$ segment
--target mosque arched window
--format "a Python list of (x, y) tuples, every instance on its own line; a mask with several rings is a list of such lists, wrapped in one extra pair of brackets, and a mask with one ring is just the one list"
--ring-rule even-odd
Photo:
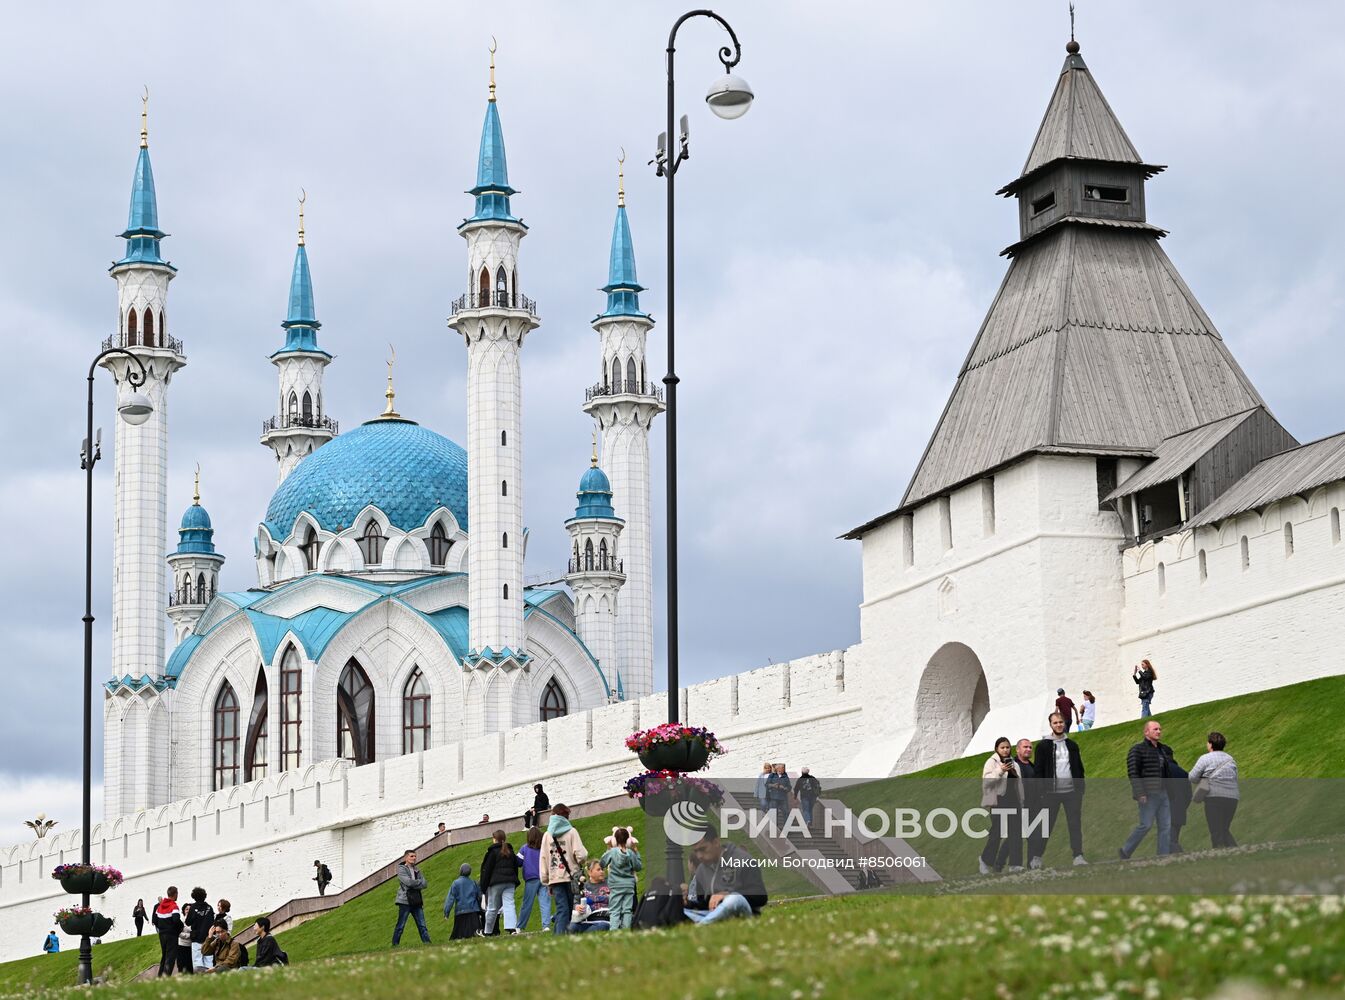
[(386, 540), (376, 519), (371, 518), (366, 526), (364, 535), (357, 539), (366, 567), (377, 565), (382, 562), (383, 553)]
[(490, 294), (490, 278), (488, 269), (484, 265), (480, 272), (478, 282), (478, 306), (485, 306), (489, 304)]
[(611, 368), (611, 392), (616, 393), (621, 392), (621, 368), (619, 358), (613, 358)]
[(302, 417), (305, 426), (311, 425), (313, 418), (313, 401), (310, 392), (306, 390), (302, 398), (302, 405), (301, 409)]
[(598, 563), (600, 569), (608, 569), (608, 551), (605, 539), (600, 541), (598, 552)]
[(230, 684), (225, 680), (214, 703), (214, 733), (212, 753), (214, 772), (214, 790), (227, 788), (238, 784), (239, 760), (239, 707), (237, 698)]
[(351, 760), (357, 767), (374, 761), (374, 689), (367, 676), (356, 660), (350, 659), (342, 672), (337, 689), (337, 758)]
[(508, 602), (509, 598), (509, 585), (505, 582), (502, 589), (502, 599)]
[(268, 769), (268, 760), (267, 756), (269, 703), (268, 690), (264, 668), (259, 667), (254, 694), (254, 698), (244, 746), (244, 781), (251, 781), (265, 777)]
[(154, 313), (152, 309), (146, 308), (143, 319), (143, 345), (151, 347), (156, 346), (155, 333)]
[(302, 671), (300, 660), (294, 646), (289, 646), (283, 656), (280, 670), (281, 684), (281, 771), (287, 771), (299, 767), (301, 759), (301, 717)]
[(431, 697), (428, 685), (418, 666), (408, 680), (403, 690), (403, 754), (425, 751), (430, 745), (430, 719)]
[(540, 720), (544, 722), (567, 715), (568, 711), (565, 695), (554, 677), (545, 685), (540, 704)]
[(509, 306), (508, 282), (507, 275), (505, 268), (501, 265), (497, 270), (496, 279), (496, 304), (499, 306)]
[(509, 541), (507, 532), (502, 532), (502, 548), (508, 549)]
[(185, 604), (191, 602), (192, 582), (190, 573), (184, 573), (184, 575), (179, 593), (179, 602)]
[(206, 603), (206, 582), (204, 573), (199, 573), (197, 577), (195, 597), (195, 603), (200, 604)]
[(320, 543), (317, 533), (310, 524), (307, 528), (307, 533), (301, 547), (308, 572), (315, 572), (319, 569)]
[(425, 543), (427, 548), (431, 565), (435, 567), (443, 567), (446, 562), (451, 543), (441, 522), (435, 522)]
[(136, 309), (132, 307), (128, 310), (126, 322), (126, 343), (130, 346), (134, 346), (138, 344), (138, 321)]
[(633, 357), (627, 359), (626, 370), (626, 392), (635, 392), (637, 384), (636, 373), (636, 365)]
[(507, 481), (502, 481), (501, 486), (501, 496), (508, 496), (508, 490)]
[(292, 424), (298, 421), (299, 409), (299, 404), (297, 394), (291, 390), (288, 401), (287, 414), (288, 412), (288, 422)]
[(586, 570), (593, 570), (595, 567), (595, 553), (591, 539), (585, 541), (584, 560)]

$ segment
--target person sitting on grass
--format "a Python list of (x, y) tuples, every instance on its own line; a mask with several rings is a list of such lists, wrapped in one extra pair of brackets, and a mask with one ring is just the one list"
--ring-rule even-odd
[(445, 919), (453, 919), (453, 926), (450, 938), (459, 940), (483, 935), (482, 911), (480, 903), (482, 890), (478, 883), (471, 877), (472, 868), (469, 863), (463, 863), (460, 867), (460, 875), (451, 885), (444, 903), (443, 912)]
[(280, 948), (275, 938), (271, 933), (271, 922), (269, 918), (263, 916), (256, 920), (258, 935), (256, 946), (256, 958), (254, 966), (259, 968), (275, 965), (289, 965), (288, 954)]
[(571, 934), (593, 931), (604, 931), (610, 929), (610, 889), (601, 860), (593, 859), (588, 862), (585, 874), (585, 880), (580, 896), (573, 909), (570, 930)]
[(216, 920), (210, 928), (202, 948), (202, 954), (213, 958), (213, 965), (203, 971), (206, 973), (215, 973), (235, 970), (243, 966), (243, 954), (241, 945), (232, 938), (225, 920), (221, 918)]
[(734, 917), (757, 915), (769, 901), (760, 870), (752, 856), (739, 845), (722, 841), (717, 830), (712, 826), (706, 828), (693, 853), (697, 866), (687, 889), (685, 915), (694, 922), (704, 924)]
[(631, 929), (637, 889), (637, 873), (643, 869), (642, 860), (636, 846), (638, 842), (632, 836), (629, 828), (619, 827), (613, 830), (612, 838), (613, 846), (602, 856), (601, 863), (606, 870), (610, 889), (610, 925), (612, 929)]

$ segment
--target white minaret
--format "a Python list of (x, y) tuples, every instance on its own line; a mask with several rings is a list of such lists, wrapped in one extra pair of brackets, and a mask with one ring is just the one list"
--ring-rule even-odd
[[(115, 500), (113, 581), (112, 668), (114, 677), (159, 677), (163, 671), (166, 596), (167, 390), (173, 374), (187, 363), (181, 342), (168, 335), (166, 305), (168, 286), (177, 270), (160, 256), (160, 240), (167, 235), (158, 228), (156, 196), (147, 143), (147, 111), (143, 109), (139, 155), (134, 176), (128, 225), (122, 236), (126, 241), (126, 254), (109, 268), (118, 288), (119, 330), (104, 342), (104, 349), (117, 346), (128, 349), (143, 363), (148, 376), (139, 391), (150, 398), (154, 412), (138, 427), (120, 420), (114, 421)], [(111, 355), (100, 364), (113, 374), (119, 399), (133, 391), (127, 372), (139, 373), (139, 365), (124, 355)]]
[(176, 549), (167, 556), (170, 580), (168, 615), (173, 624), (175, 645), (181, 643), (192, 631), (209, 603), (217, 595), (219, 571), (226, 558), (217, 552), (213, 543), (213, 528), (208, 513), (200, 503), (200, 480), (198, 467), (194, 488), (193, 503), (183, 515), (178, 533), (179, 541)]
[(467, 446), (469, 465), (468, 553), (467, 558), (471, 653), (497, 663), (523, 651), (524, 640), (521, 409), (520, 355), (525, 336), (539, 325), (533, 302), (520, 293), (517, 261), (520, 242), (528, 228), (511, 213), (505, 150), (495, 96), (494, 63), (492, 54), (490, 90), (479, 154), (474, 214), (458, 227), (468, 246), (468, 291), (454, 303), (449, 326), (463, 337), (468, 351), (467, 394)]
[(624, 681), (619, 669), (617, 630), (619, 619), (618, 596), (626, 578), (618, 545), (623, 529), (623, 520), (614, 514), (611, 483), (598, 464), (596, 440), (590, 466), (580, 480), (575, 515), (565, 523), (572, 542), (572, 549), (566, 578), (574, 597), (576, 631), (597, 660), (612, 692), (624, 695)]
[(281, 325), (286, 331), (286, 342), (270, 359), (279, 371), (279, 391), (276, 415), (264, 421), (261, 443), (273, 449), (279, 462), (278, 481), (283, 481), (302, 459), (335, 436), (339, 427), (325, 412), (322, 391), (324, 369), (332, 360), (332, 356), (317, 347), (317, 332), (321, 325), (316, 319), (311, 279), (305, 244), (304, 211), (306, 196), (300, 198), (298, 241), (291, 280), (287, 318)]
[(665, 409), (661, 390), (647, 377), (645, 363), (647, 333), (653, 325), (652, 317), (640, 311), (633, 245), (624, 202), (624, 179), (619, 180), (618, 203), (611, 245), (606, 310), (592, 322), (602, 346), (600, 381), (587, 390), (584, 411), (593, 417), (601, 434), (601, 466), (610, 478), (615, 513), (624, 521), (623, 542), (625, 583), (617, 624), (617, 657), (626, 697), (639, 698), (653, 691), (653, 598), (649, 452), (648, 437), (654, 418)]

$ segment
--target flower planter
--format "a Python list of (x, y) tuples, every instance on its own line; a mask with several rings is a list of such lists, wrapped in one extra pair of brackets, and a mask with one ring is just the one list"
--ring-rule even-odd
[(682, 739), (674, 742), (656, 743), (639, 752), (639, 758), (648, 770), (666, 770), (680, 772), (700, 771), (707, 764), (710, 754), (709, 748), (702, 740)]
[(107, 917), (97, 913), (73, 915), (60, 921), (61, 928), (67, 935), (80, 936), (87, 935), (93, 937), (100, 937), (108, 932), (113, 925), (113, 918)]
[(78, 895), (85, 893), (99, 895), (107, 892), (110, 887), (110, 881), (105, 873), (91, 869), (65, 876), (59, 880), (63, 890), (68, 893)]

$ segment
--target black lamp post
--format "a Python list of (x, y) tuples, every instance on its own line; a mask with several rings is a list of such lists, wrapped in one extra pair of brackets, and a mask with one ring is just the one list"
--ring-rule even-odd
[(687, 118), (682, 116), (678, 150), (674, 155), (668, 146), (676, 125), (674, 69), (676, 35), (683, 23), (694, 17), (708, 17), (719, 23), (730, 36), (732, 47), (722, 46), (717, 53), (727, 75), (714, 83), (707, 94), (706, 102), (717, 116), (727, 119), (738, 118), (748, 110), (754, 96), (746, 82), (730, 72), (741, 59), (741, 47), (735, 32), (725, 19), (707, 8), (684, 13), (672, 26), (666, 51), (667, 75), (667, 129), (660, 137), (655, 158), (656, 174), (667, 179), (667, 237), (666, 255), (667, 277), (667, 344), (668, 370), (662, 381), (666, 387), (667, 591), (667, 653), (669, 722), (679, 722), (677, 512), (676, 391), (679, 380), (675, 373), (675, 283), (675, 244), (674, 183), (676, 170), (688, 156), (689, 128)]
[[(92, 562), (93, 554), (93, 469), (101, 454), (101, 430), (95, 438), (94, 425), (94, 379), (96, 369), (103, 358), (121, 353), (136, 362), (139, 372), (128, 369), (126, 378), (132, 390), (117, 408), (123, 420), (132, 425), (143, 424), (153, 412), (152, 402), (137, 389), (144, 384), (147, 374), (144, 364), (133, 352), (117, 347), (100, 352), (91, 363), (87, 378), (87, 431), (81, 451), (81, 467), (86, 473), (86, 563), (84, 633), (83, 774), (82, 801), (82, 864), (91, 865), (92, 721), (93, 670)], [(92, 959), (90, 935), (81, 935), (78, 969), (79, 985), (92, 984)], [(82, 906), (90, 906), (90, 895), (87, 891), (82, 894)]]

